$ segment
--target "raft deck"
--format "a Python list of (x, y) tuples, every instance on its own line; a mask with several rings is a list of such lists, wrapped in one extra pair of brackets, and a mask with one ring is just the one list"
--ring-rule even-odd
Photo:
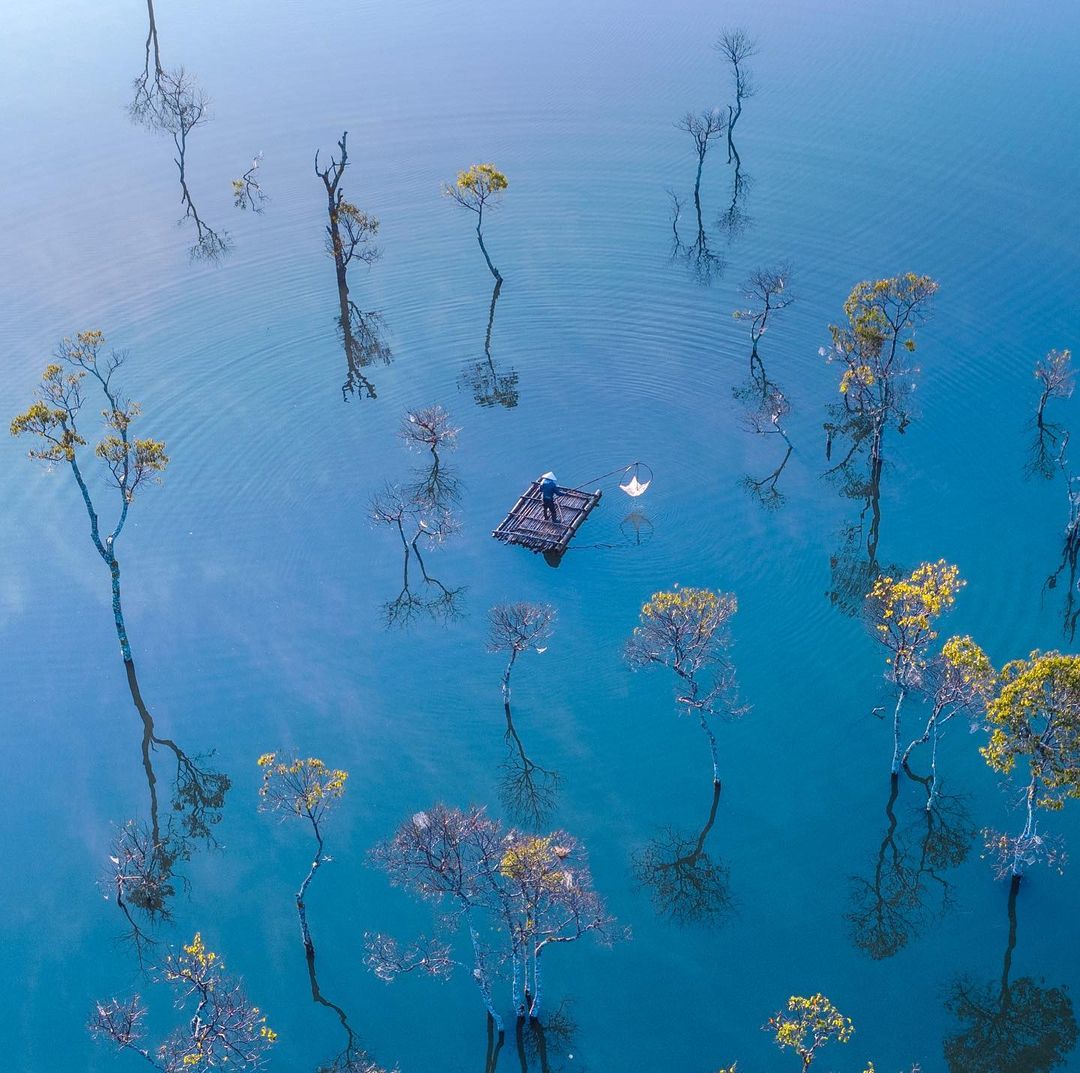
[(533, 481), (492, 534), (494, 538), (509, 544), (521, 545), (535, 552), (562, 553), (601, 497), (600, 490), (590, 493), (570, 488), (559, 488), (555, 500), (559, 519), (553, 522), (544, 518), (540, 481)]

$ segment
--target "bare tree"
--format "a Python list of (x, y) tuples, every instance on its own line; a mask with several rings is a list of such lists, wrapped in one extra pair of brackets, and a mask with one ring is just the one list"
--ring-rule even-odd
[(785, 264), (773, 269), (756, 271), (743, 286), (743, 295), (750, 305), (733, 313), (736, 320), (749, 322), (751, 343), (748, 380), (732, 392), (745, 406), (744, 420), (748, 430), (757, 435), (781, 437), (786, 449), (777, 466), (763, 478), (744, 477), (744, 485), (765, 507), (776, 508), (783, 504), (784, 497), (777, 484), (794, 450), (784, 425), (791, 406), (782, 388), (769, 377), (759, 350), (761, 339), (767, 330), (773, 314), (785, 308), (793, 300), (787, 290), (791, 271)]
[(315, 155), (314, 171), (323, 183), (327, 197), (327, 250), (334, 261), (339, 301), (338, 323), (347, 362), (347, 375), (341, 391), (345, 399), (361, 390), (370, 398), (376, 398), (375, 387), (362, 371), (374, 363), (390, 364), (392, 352), (381, 338), (381, 315), (373, 311), (363, 312), (351, 298), (348, 283), (348, 269), (354, 260), (370, 266), (381, 254), (374, 241), (379, 229), (379, 220), (345, 199), (341, 182), (348, 164), (347, 130), (338, 142), (340, 158), (331, 156), (329, 165), (320, 169), (318, 150)]
[[(486, 1009), (501, 1036), (504, 1022), (494, 1002), (493, 987), (504, 953), (495, 954), (481, 936), (482, 914), (492, 911), (498, 919), (507, 917), (498, 874), (502, 833), (498, 823), (488, 818), (482, 809), (457, 810), (438, 804), (404, 822), (391, 840), (379, 844), (372, 852), (372, 861), (388, 873), (392, 883), (449, 908), (448, 927), (466, 926), (472, 949), (471, 975), (481, 993)], [(402, 951), (396, 941), (382, 934), (366, 934), (366, 964), (381, 978), (389, 981), (404, 973), (419, 970), (429, 975), (447, 977), (459, 963), (453, 957), (450, 945), (435, 937), (422, 939)]]
[[(433, 502), (417, 496), (415, 487), (411, 489), (388, 483), (371, 501), (371, 516), (374, 524), (387, 526), (396, 530), (401, 540), (403, 555), (402, 589), (395, 598), (383, 605), (387, 626), (407, 626), (422, 614), (444, 622), (459, 616), (464, 587), (449, 587), (429, 572), (424, 556), (425, 552), (438, 547), (454, 534), (459, 526), (452, 509), (443, 502)], [(415, 592), (410, 569), (413, 558), (418, 565), (425, 592)]]
[(528, 754), (513, 721), (510, 684), (511, 674), (518, 656), (530, 650), (542, 653), (551, 634), (556, 612), (552, 605), (523, 602), (495, 605), (489, 612), (489, 652), (510, 653), (502, 678), (502, 693), (506, 726), (505, 739), (508, 749), (501, 789), (504, 804), (514, 817), (539, 826), (554, 808), (560, 779), (559, 772), (539, 766)]
[(452, 424), (448, 411), (440, 405), (435, 404), (427, 407), (406, 411), (399, 427), (399, 434), (408, 447), (429, 452), (431, 460), (429, 468), (424, 470), (414, 489), (417, 500), (432, 505), (453, 503), (458, 499), (460, 492), (460, 481), (444, 465), (439, 451), (455, 450), (461, 428)]
[(715, 47), (731, 66), (736, 100), (734, 105), (729, 105), (729, 115), (726, 127), (728, 139), (728, 163), (739, 160), (733, 141), (734, 129), (741, 115), (743, 102), (754, 95), (755, 90), (751, 73), (745, 66), (747, 60), (759, 52), (757, 43), (744, 29), (736, 28), (722, 31)]

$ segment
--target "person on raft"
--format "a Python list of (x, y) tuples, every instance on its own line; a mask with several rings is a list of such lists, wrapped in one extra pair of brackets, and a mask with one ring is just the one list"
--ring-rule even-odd
[(543, 515), (546, 521), (549, 517), (552, 522), (558, 522), (558, 510), (555, 498), (558, 491), (558, 487), (555, 475), (549, 471), (540, 477), (540, 489), (542, 496)]

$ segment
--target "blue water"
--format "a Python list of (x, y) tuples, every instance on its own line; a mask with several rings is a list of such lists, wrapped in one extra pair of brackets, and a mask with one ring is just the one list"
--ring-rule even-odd
[[(836, 373), (817, 353), (854, 282), (913, 269), (941, 281), (933, 318), (919, 334), (918, 417), (890, 446), (882, 490), (881, 560), (905, 564), (946, 557), (969, 581), (944, 629), (975, 635), (995, 662), (1062, 645), (1062, 591), (1041, 591), (1059, 559), (1068, 510), (1063, 483), (1024, 477), (1037, 391), (1031, 367), (1048, 349), (1080, 345), (1076, 97), (1080, 10), (1073, 4), (794, 3), (384, 4), (156, 4), (164, 65), (186, 65), (212, 99), (212, 120), (192, 134), (186, 168), (202, 214), (235, 240), (221, 265), (190, 264), (171, 144), (128, 121), (131, 80), (142, 69), (146, 7), (129, 3), (8, 6), (0, 66), (6, 254), (0, 263), (1, 414), (23, 410), (59, 337), (92, 326), (130, 354), (122, 382), (173, 457), (163, 487), (137, 497), (122, 543), (126, 614), (143, 694), (160, 730), (232, 777), (214, 851), (194, 854), (163, 944), (203, 931), (280, 1032), (273, 1069), (315, 1069), (344, 1045), (334, 1013), (312, 1003), (292, 896), (311, 859), (305, 830), (257, 814), (260, 752), (295, 750), (351, 771), (347, 795), (328, 825), (328, 862), (307, 899), (323, 992), (344, 1008), (374, 1058), (404, 1071), (480, 1069), (487, 1039), (483, 1010), (468, 979), (378, 981), (362, 965), (364, 931), (414, 935), (432, 916), (367, 863), (367, 849), (431, 802), (499, 806), (504, 727), (497, 656), (485, 654), (487, 607), (500, 600), (550, 600), (560, 615), (548, 651), (515, 669), (515, 721), (534, 758), (562, 775), (553, 819), (587, 845), (597, 886), (633, 937), (608, 950), (583, 942), (550, 956), (547, 1004), (568, 1000), (577, 1031), (552, 1068), (794, 1069), (759, 1028), (790, 994), (824, 991), (856, 1024), (854, 1041), (822, 1052), (821, 1068), (944, 1071), (942, 1041), (959, 1030), (945, 1003), (954, 979), (999, 980), (1008, 938), (1007, 894), (972, 838), (944, 911), (932, 881), (918, 930), (895, 957), (873, 961), (850, 938), (850, 877), (870, 871), (887, 825), (889, 731), (870, 711), (889, 702), (882, 652), (861, 624), (832, 605), (830, 560), (859, 507), (823, 479), (825, 405), (835, 397)], [(6, 774), (0, 784), (6, 1066), (16, 1070), (137, 1068), (140, 1060), (93, 1043), (84, 1028), (94, 1000), (141, 989), (162, 1035), (176, 1016), (140, 972), (102, 878), (115, 826), (147, 810), (138, 722), (115, 646), (107, 581), (69, 472), (32, 465), (7, 437), (0, 444), (0, 633)], [(644, 598), (677, 582), (737, 592), (734, 653), (748, 714), (720, 731), (723, 791), (707, 850), (728, 868), (733, 911), (708, 922), (673, 922), (635, 881), (633, 859), (666, 827), (695, 836), (709, 815), (706, 743), (676, 712), (666, 674), (630, 674), (621, 652)], [(395, 436), (404, 410), (439, 401), (463, 429), (452, 462), (462, 482), (461, 532), (430, 557), (432, 572), (465, 591), (460, 619), (385, 630), (381, 608), (401, 587), (397, 536), (369, 522), (370, 496), (417, 464)], [(750, 226), (733, 240), (711, 231), (727, 267), (708, 287), (672, 259), (669, 188), (690, 204), (695, 160), (679, 115), (730, 101), (729, 77), (711, 46), (721, 25), (756, 35), (755, 84), (737, 128)], [(349, 130), (348, 197), (381, 219), (381, 261), (349, 270), (353, 298), (383, 315), (395, 361), (369, 370), (379, 398), (345, 400), (333, 265), (323, 249), (327, 202), (311, 163)], [(528, 479), (550, 467), (571, 484), (640, 457), (657, 475), (642, 501), (653, 537), (628, 547), (619, 526), (631, 505), (613, 485), (558, 569), (488, 536)], [(776, 465), (778, 444), (747, 432), (731, 390), (746, 377), (747, 327), (731, 318), (749, 272), (788, 260), (795, 298), (763, 339), (762, 355), (792, 402), (783, 507), (766, 512), (740, 485)], [(1077, 988), (1080, 870), (1036, 870), (1021, 887), (1012, 977)], [(440, 196), (440, 184), (477, 159), (497, 162), (511, 185), (484, 232), (504, 278), (490, 340), (493, 360), (519, 374), (517, 407), (478, 408), (459, 376), (483, 354), (492, 284), (465, 215)], [(1017, 823), (964, 726), (943, 744), (945, 790), (965, 797), (972, 829)], [(701, 189), (708, 224), (729, 201), (732, 176), (722, 144), (709, 151)], [(261, 150), (265, 213), (233, 209), (229, 184)], [(1049, 820), (1075, 853), (1080, 851), (1080, 804)], [(919, 820), (919, 787), (904, 783), (895, 809), (902, 831)], [(1053, 403), (1056, 420), (1080, 429), (1075, 399)]]

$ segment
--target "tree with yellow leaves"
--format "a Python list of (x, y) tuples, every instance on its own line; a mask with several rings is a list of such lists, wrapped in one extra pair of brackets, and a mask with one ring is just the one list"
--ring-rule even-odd
[(201, 934), (196, 933), (191, 943), (184, 946), (180, 952), (169, 956), (154, 980), (169, 984), (175, 993), (177, 1008), (195, 1004), (191, 1018), (156, 1047), (143, 1046), (147, 1010), (137, 995), (123, 1002), (115, 999), (97, 1002), (88, 1027), (94, 1038), (111, 1041), (119, 1050), (133, 1051), (162, 1073), (187, 1073), (191, 1070), (216, 1069), (256, 1069), (278, 1037), (259, 1008), (250, 1003), (240, 980), (228, 974), (221, 956), (207, 948)]
[(735, 671), (730, 656), (730, 621), (738, 608), (735, 595), (702, 588), (676, 588), (655, 593), (641, 608), (640, 620), (626, 646), (625, 657), (634, 669), (657, 665), (669, 668), (678, 678), (677, 702), (689, 714), (696, 717), (710, 744), (714, 785), (720, 784), (717, 741), (707, 718), (720, 713), (732, 718), (742, 713), (735, 703)]
[(308, 872), (295, 896), (304, 947), (309, 961), (313, 961), (314, 949), (306, 917), (305, 895), (310, 884), (325, 858), (322, 823), (327, 813), (343, 796), (348, 775), (345, 770), (329, 768), (321, 759), (313, 757), (304, 759), (296, 758), (288, 762), (279, 760), (275, 752), (260, 755), (257, 762), (262, 771), (262, 784), (260, 788), (260, 810), (296, 816), (308, 821), (316, 841), (316, 852)]
[(462, 207), (477, 215), (476, 230), (478, 242), (488, 267), (498, 285), (504, 279), (492, 262), (483, 239), (482, 226), (484, 210), (490, 203), (493, 208), (509, 185), (507, 176), (490, 163), (479, 163), (459, 172), (454, 183), (443, 184), (443, 194)]
[(894, 742), (891, 772), (895, 780), (901, 767), (901, 710), (906, 693), (923, 686), (929, 646), (937, 637), (934, 625), (938, 617), (953, 606), (957, 592), (964, 585), (957, 567), (940, 560), (935, 563), (923, 563), (907, 576), (899, 579), (885, 574), (876, 580), (866, 598), (867, 613), (876, 636), (889, 652), (887, 677), (897, 690), (897, 698), (893, 719)]
[[(916, 329), (929, 317), (932, 300), (939, 287), (930, 276), (908, 273), (900, 276), (860, 282), (853, 289), (844, 304), (845, 321), (830, 325), (831, 347), (819, 349), (823, 357), (840, 365), (839, 400), (830, 407), (830, 419), (826, 424), (826, 456), (831, 462), (834, 443), (846, 441), (847, 451), (825, 474), (843, 479), (845, 495), (863, 500), (872, 517), (865, 543), (872, 574), (877, 572), (877, 547), (880, 534), (880, 492), (886, 433), (890, 427), (903, 434), (911, 418), (910, 401), (918, 371), (910, 363), (910, 355), (916, 351)], [(866, 455), (865, 472), (856, 462)]]
[(1020, 782), (1025, 813), (1024, 827), (1017, 836), (987, 830), (987, 848), (994, 854), (1001, 875), (1010, 874), (1014, 885), (1018, 884), (1027, 866), (1041, 859), (1054, 859), (1054, 845), (1038, 832), (1038, 812), (1059, 812), (1068, 800), (1080, 797), (1080, 655), (1033, 651), (1027, 658), (1010, 661), (1002, 669), (996, 694), (987, 706), (986, 723), (990, 738), (979, 751), (990, 768), (1013, 783)]
[(808, 1070), (820, 1049), (830, 1042), (847, 1043), (855, 1030), (851, 1019), (842, 1015), (835, 1005), (820, 992), (808, 997), (794, 995), (789, 998), (786, 1012), (780, 1011), (773, 1015), (763, 1027), (767, 1031), (772, 1031), (777, 1047), (793, 1050), (802, 1061), (802, 1070)]
[[(163, 441), (133, 436), (131, 426), (142, 410), (138, 404), (124, 398), (113, 378), (127, 356), (114, 350), (105, 354), (105, 336), (98, 330), (88, 330), (62, 340), (56, 352), (56, 360), (45, 368), (34, 403), (11, 421), (10, 430), (15, 438), (26, 435), (36, 438), (40, 445), (30, 450), (30, 458), (52, 464), (68, 464), (78, 486), (89, 518), (91, 539), (95, 549), (110, 570), (114, 621), (125, 664), (133, 662), (121, 604), (120, 571), (115, 549), (137, 491), (146, 485), (158, 482), (169, 461)], [(98, 512), (79, 459), (87, 442), (80, 430), (79, 417), (86, 400), (84, 382), (88, 376), (104, 397), (104, 433), (92, 452), (104, 464), (108, 481), (119, 496), (118, 511), (111, 531), (103, 535)]]

